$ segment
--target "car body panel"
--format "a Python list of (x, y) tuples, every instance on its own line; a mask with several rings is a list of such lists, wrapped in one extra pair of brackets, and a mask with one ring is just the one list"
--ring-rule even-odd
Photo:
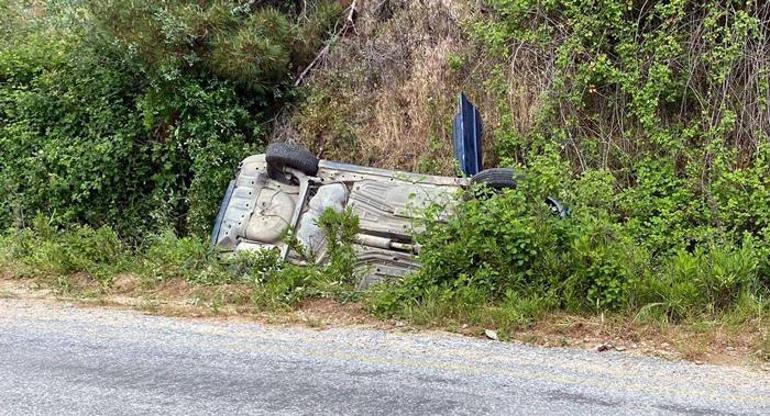
[(291, 172), (294, 182), (288, 183), (271, 178), (264, 155), (255, 155), (244, 159), (220, 210), (222, 214), (211, 243), (222, 251), (233, 252), (249, 250), (278, 249), (287, 261), (302, 264), (307, 262), (306, 253), (301, 254), (290, 249), (284, 238), (289, 230), (294, 230), (297, 240), (318, 263), (326, 262), (325, 241), (317, 220), (325, 209), (330, 208), (338, 212), (349, 208), (359, 219), (359, 232), (354, 249), (358, 256), (357, 272), (360, 278), (359, 287), (364, 288), (386, 279), (401, 278), (418, 267), (416, 256), (418, 249), (413, 240), (413, 234), (420, 231), (419, 220), (423, 216), (424, 210), (433, 204), (438, 204), (450, 210), (456, 202), (455, 193), (470, 184), (468, 179), (419, 174), (374, 168), (323, 160), (319, 161), (319, 169), (315, 176), (307, 176), (295, 171)]

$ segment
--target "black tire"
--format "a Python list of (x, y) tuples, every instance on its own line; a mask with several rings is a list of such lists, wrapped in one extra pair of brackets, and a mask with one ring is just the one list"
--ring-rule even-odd
[(474, 175), (471, 179), (471, 184), (483, 184), (494, 190), (512, 189), (517, 187), (514, 170), (507, 168), (491, 168), (482, 171)]
[(266, 150), (266, 160), (269, 166), (278, 170), (282, 170), (285, 167), (293, 168), (307, 175), (315, 175), (318, 170), (319, 159), (308, 150), (300, 146), (289, 143), (273, 143), (268, 146)]

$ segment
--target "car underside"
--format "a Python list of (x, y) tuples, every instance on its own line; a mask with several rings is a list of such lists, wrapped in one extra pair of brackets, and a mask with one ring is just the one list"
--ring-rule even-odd
[[(290, 143), (275, 143), (268, 146), (265, 154), (254, 155), (243, 160), (234, 180), (230, 182), (214, 226), (211, 243), (215, 248), (228, 252), (263, 250), (279, 250), (282, 259), (297, 264), (307, 264), (309, 260), (321, 264), (328, 261), (325, 236), (319, 224), (319, 217), (328, 209), (338, 212), (348, 210), (358, 218), (359, 225), (353, 247), (356, 254), (359, 287), (363, 289), (384, 280), (401, 278), (419, 267), (417, 260), (419, 249), (413, 238), (420, 230), (420, 221), (428, 207), (439, 206), (443, 216), (451, 214), (453, 206), (461, 202), (456, 194), (475, 183), (481, 183), (495, 190), (516, 187), (513, 169), (494, 168), (481, 171), (481, 130), (478, 111), (461, 95), (460, 110), (454, 121), (455, 155), (466, 177), (446, 177), (380, 169), (318, 159), (306, 149)], [(547, 202), (558, 215), (564, 216), (566, 212), (557, 201), (550, 198)]]
[[(228, 190), (212, 241), (217, 248), (229, 251), (278, 249), (285, 260), (302, 264), (308, 252), (319, 262), (327, 261), (324, 236), (318, 224), (319, 217), (327, 208), (339, 212), (347, 208), (359, 219), (359, 229), (354, 246), (361, 278), (360, 285), (366, 287), (387, 278), (401, 277), (418, 267), (415, 258), (418, 250), (412, 236), (419, 231), (417, 224), (425, 209), (434, 204), (449, 208), (456, 201), (455, 193), (470, 184), (470, 179), (426, 175), (365, 167), (323, 160), (319, 160), (315, 175), (284, 164), (276, 177), (266, 155), (254, 155), (244, 160), (235, 179)], [(270, 152), (280, 148), (281, 154), (302, 153), (302, 149), (286, 144), (273, 145)], [(305, 253), (299, 253), (288, 245), (286, 237), (290, 229)]]

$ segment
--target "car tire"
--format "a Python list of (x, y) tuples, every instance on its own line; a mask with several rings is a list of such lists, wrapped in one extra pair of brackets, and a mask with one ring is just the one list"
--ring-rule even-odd
[(474, 175), (471, 179), (471, 184), (480, 184), (485, 185), (494, 190), (512, 189), (516, 187), (517, 183), (516, 182), (514, 170), (509, 168), (491, 168), (482, 171)]
[(318, 170), (319, 159), (308, 150), (301, 146), (289, 143), (273, 143), (268, 146), (266, 150), (266, 160), (269, 166), (280, 171), (285, 167), (293, 168), (307, 175), (315, 175)]

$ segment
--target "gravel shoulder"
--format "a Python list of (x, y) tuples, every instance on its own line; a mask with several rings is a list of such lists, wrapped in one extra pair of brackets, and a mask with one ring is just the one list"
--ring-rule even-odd
[(317, 329), (214, 320), (194, 320), (144, 315), (135, 311), (76, 307), (64, 303), (6, 297), (0, 299), (0, 391), (4, 392), (0, 415), (163, 414), (171, 415), (224, 414), (593, 414), (738, 414), (755, 415), (770, 414), (770, 374), (762, 371), (638, 357), (618, 353), (556, 348), (547, 349), (476, 339), (435, 332), (403, 333), (356, 327)]

